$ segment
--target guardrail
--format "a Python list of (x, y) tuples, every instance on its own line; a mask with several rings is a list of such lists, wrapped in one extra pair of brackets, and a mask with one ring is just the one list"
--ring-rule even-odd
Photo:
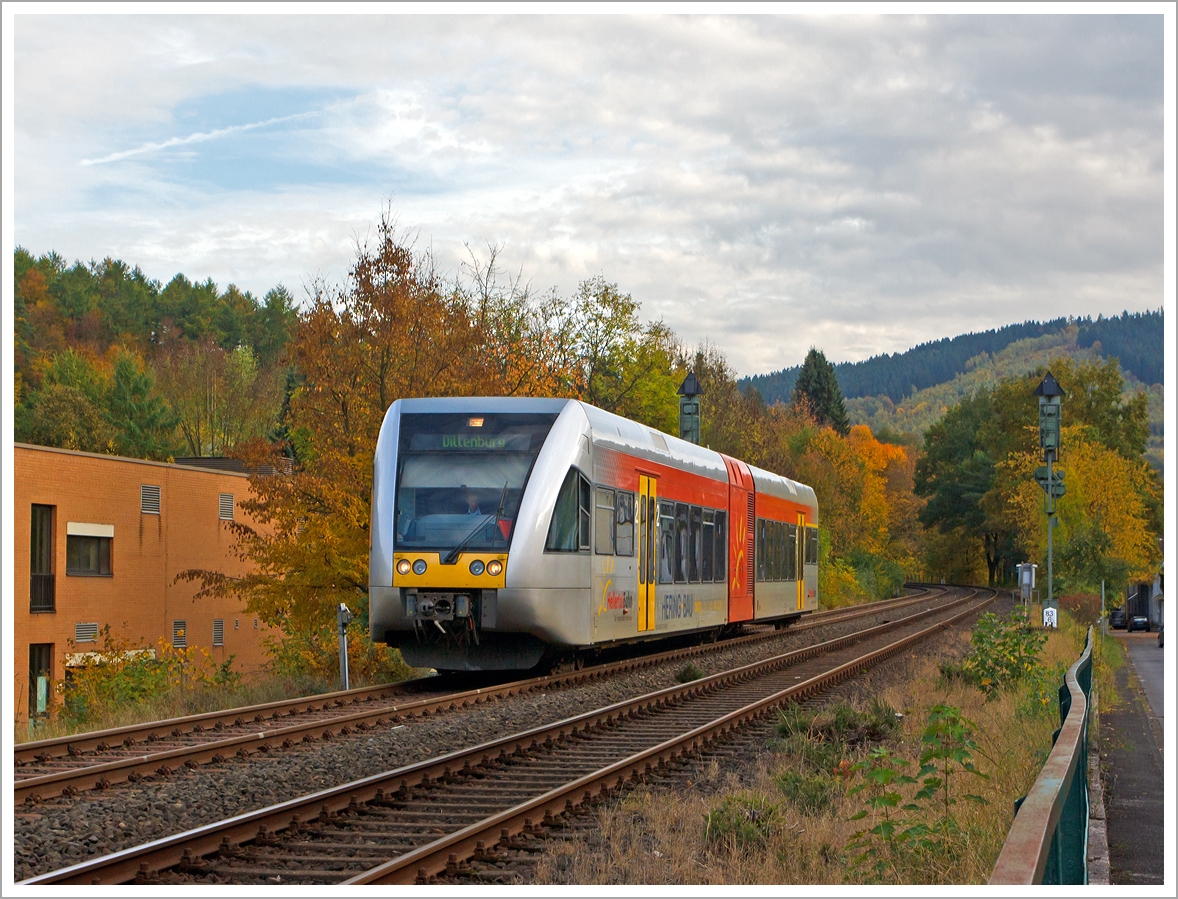
[(1088, 763), (1087, 741), (1092, 672), (1093, 629), (1089, 627), (1084, 651), (1067, 672), (1059, 691), (1061, 727), (1053, 733), (1053, 747), (1039, 775), (1027, 796), (1015, 803), (1015, 817), (989, 882), (993, 884), (1087, 884), (1087, 841), (1089, 804), (1087, 779)]

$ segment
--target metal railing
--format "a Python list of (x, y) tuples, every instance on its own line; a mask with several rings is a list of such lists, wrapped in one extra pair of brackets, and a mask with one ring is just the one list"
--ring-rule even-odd
[(1015, 804), (1015, 818), (990, 879), (989, 884), (1087, 884), (1087, 845), (1089, 802), (1087, 777), (1088, 767), (1087, 738), (1092, 675), (1093, 629), (1089, 627), (1084, 651), (1067, 672), (1059, 691), (1061, 727), (1053, 733), (1053, 748), (1029, 793)]

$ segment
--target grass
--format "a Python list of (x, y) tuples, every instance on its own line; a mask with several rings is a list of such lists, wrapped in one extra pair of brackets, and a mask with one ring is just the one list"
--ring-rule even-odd
[[(641, 788), (597, 811), (597, 826), (584, 831), (585, 839), (554, 842), (538, 862), (536, 883), (710, 885), (895, 883), (986, 884), (1010, 826), (1014, 800), (1027, 792), (1048, 753), (1059, 714), (1049, 680), (1076, 660), (1082, 648), (1083, 629), (1065, 620), (1063, 628), (1051, 634), (1039, 659), (1044, 681), (989, 699), (962, 679), (944, 677), (940, 665), (959, 663), (970, 648), (966, 633), (948, 636), (943, 654), (912, 653), (874, 697), (835, 705), (817, 712), (786, 709), (766, 754), (752, 770), (724, 773), (715, 762), (699, 770), (693, 781), (681, 788), (656, 792)], [(878, 818), (853, 819), (864, 808), (869, 791), (853, 792), (863, 775), (855, 766), (882, 749), (896, 760), (897, 770), (916, 776), (930, 709), (939, 704), (957, 707), (970, 726), (973, 762), (986, 778), (958, 770), (951, 781), (954, 797), (964, 797), (950, 806), (954, 827), (937, 830), (940, 799), (923, 803), (935, 846), (898, 854), (877, 869), (852, 864), (856, 853), (847, 845)], [(1105, 672), (1112, 654), (1103, 648), (1096, 657), (1100, 690), (1107, 691)], [(898, 786), (903, 802), (912, 802), (920, 783)], [(1045, 704), (1038, 700), (1049, 688), (1053, 700)], [(985, 802), (964, 801), (967, 791)]]
[(15, 731), (17, 743), (61, 737), (74, 734), (120, 727), (183, 716), (272, 702), (331, 692), (339, 686), (314, 678), (286, 678), (263, 676), (249, 682), (220, 687), (212, 686), (189, 689), (174, 688), (162, 693), (88, 717), (83, 721), (72, 721), (64, 716), (56, 716), (30, 731), (18, 726)]

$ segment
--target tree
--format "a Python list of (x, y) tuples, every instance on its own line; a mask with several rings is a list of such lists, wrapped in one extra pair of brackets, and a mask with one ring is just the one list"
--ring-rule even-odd
[(106, 419), (113, 433), (113, 446), (116, 453), (136, 458), (166, 460), (175, 450), (174, 436), (176, 420), (165, 400), (153, 394), (155, 381), (149, 371), (145, 370), (141, 358), (126, 352), (117, 355), (113, 371)]
[(995, 485), (996, 461), (992, 448), (987, 442), (984, 427), (995, 411), (990, 391), (982, 390), (964, 399), (926, 432), (924, 454), (916, 464), (914, 482), (916, 494), (928, 498), (919, 518), (926, 528), (937, 527), (943, 534), (959, 528), (982, 544), (988, 572), (989, 584), (993, 586), (1014, 548), (1011, 539), (1012, 528), (995, 504), (982, 502)]
[(217, 456), (229, 454), (236, 445), (252, 437), (266, 435), (276, 423), (281, 400), (280, 373), (276, 368), (260, 369), (252, 350), (247, 346), (239, 346), (228, 352), (210, 342), (202, 344), (180, 343), (159, 352), (154, 363), (154, 377), (171, 406), (184, 443), (192, 456)]
[(791, 404), (807, 406), (819, 422), (830, 426), (845, 437), (850, 431), (844, 403), (833, 366), (821, 351), (811, 347), (804, 361), (792, 394)]
[(569, 311), (557, 324), (573, 379), (570, 387), (573, 394), (598, 407), (672, 433), (678, 433), (678, 402), (676, 392), (681, 378), (675, 366), (676, 345), (672, 332), (660, 321), (643, 327), (637, 316), (639, 304), (602, 277), (582, 282), (568, 307)]
[[(346, 284), (337, 291), (318, 284), (313, 299), (299, 314), (288, 351), (297, 376), (293, 377), (283, 425), (294, 447), (297, 464), (291, 476), (253, 477), (254, 498), (241, 504), (255, 525), (235, 524), (237, 552), (253, 563), (251, 574), (232, 582), (214, 572), (192, 571), (183, 576), (202, 582), (202, 590), (233, 592), (242, 597), (251, 611), (311, 652), (331, 651), (336, 608), (341, 601), (358, 612), (357, 627), (367, 628), (368, 553), (374, 449), (388, 406), (401, 397), (472, 395), (551, 395), (566, 373), (553, 366), (552, 335), (535, 331), (547, 319), (508, 288), (500, 290), (490, 279), (486, 293), (441, 278), (430, 255), (414, 253), (386, 215), (374, 246), (361, 246)], [(254, 466), (280, 449), (252, 441), (238, 450)], [(525, 358), (526, 347), (539, 351)]]

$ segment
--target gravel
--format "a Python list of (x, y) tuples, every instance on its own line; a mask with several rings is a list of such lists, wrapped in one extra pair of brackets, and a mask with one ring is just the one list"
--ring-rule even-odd
[[(867, 625), (862, 619), (795, 633), (784, 631), (775, 639), (756, 645), (723, 649), (584, 684), (521, 697), (423, 719), (416, 718), (402, 725), (240, 758), (74, 797), (49, 800), (30, 808), (17, 807), (14, 817), (13, 852), (15, 877), (19, 881), (92, 858), (453, 751), (592, 710), (677, 683), (677, 675), (689, 662), (708, 675), (833, 637)], [(878, 615), (879, 620), (895, 616), (895, 612)]]

